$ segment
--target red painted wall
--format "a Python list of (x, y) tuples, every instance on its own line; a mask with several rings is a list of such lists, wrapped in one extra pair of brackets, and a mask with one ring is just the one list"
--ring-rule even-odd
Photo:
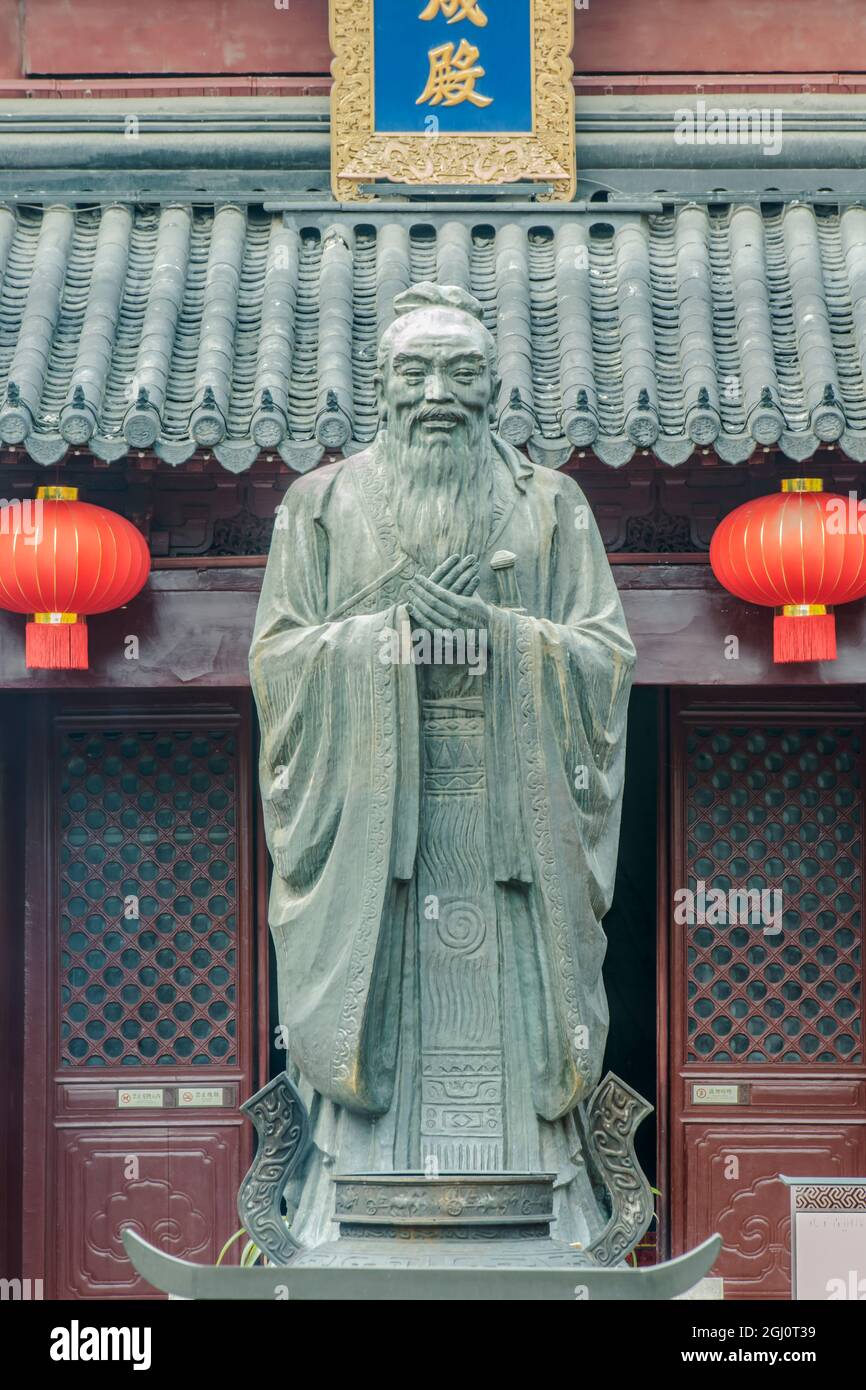
[[(144, 4), (119, 5), (117, 0), (24, 0), (24, 73), (54, 75), (149, 74), (327, 73), (330, 65), (326, 0), (288, 0), (288, 8), (276, 8), (274, 0), (149, 0)], [(15, 9), (18, 0), (2, 0), (3, 8)]]
[[(119, 5), (117, 0), (0, 0), (0, 77), (37, 76), (327, 74), (330, 62), (327, 28), (328, 0), (278, 0), (288, 8), (276, 8), (276, 0), (147, 0), (146, 4)], [(575, 10), (575, 67), (578, 74), (749, 73), (866, 73), (866, 5), (857, 0), (731, 0), (718, 6), (699, 0), (590, 0), (587, 10)]]
[(866, 7), (861, 0), (730, 0), (715, 4), (707, 0), (589, 0), (589, 9), (575, 12), (574, 62), (576, 73), (765, 73), (854, 72), (866, 70)]

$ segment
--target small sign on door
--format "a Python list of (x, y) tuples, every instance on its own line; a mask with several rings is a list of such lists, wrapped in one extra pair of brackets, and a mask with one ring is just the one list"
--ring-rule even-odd
[(220, 1107), (224, 1105), (224, 1087), (179, 1087), (177, 1094), (177, 1106), (182, 1107)]
[(692, 1103), (698, 1105), (736, 1105), (748, 1102), (747, 1088), (736, 1084), (706, 1083), (697, 1083), (692, 1086)]
[(119, 1108), (162, 1108), (165, 1103), (163, 1088), (123, 1088), (117, 1092), (117, 1104)]

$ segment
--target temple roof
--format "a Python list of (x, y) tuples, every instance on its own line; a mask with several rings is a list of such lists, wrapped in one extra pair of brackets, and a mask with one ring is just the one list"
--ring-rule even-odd
[(143, 448), (176, 465), (206, 447), (232, 472), (249, 468), (261, 449), (277, 452), (298, 472), (314, 466), (324, 452), (352, 453), (372, 440), (377, 424), (374, 385), (377, 338), (392, 320), (394, 295), (411, 283), (428, 279), (462, 285), (479, 297), (497, 341), (502, 382), (496, 409), (499, 431), (541, 463), (560, 467), (577, 447), (616, 467), (644, 448), (670, 466), (684, 462), (697, 447), (711, 447), (725, 462), (743, 461), (760, 446), (776, 446), (794, 461), (806, 460), (820, 445), (834, 441), (853, 459), (866, 460), (866, 209), (787, 204), (774, 207), (694, 205), (656, 214), (560, 209), (474, 211), (280, 212), (237, 206), (0, 207), (0, 441), (23, 446), (36, 461), (55, 464), (74, 445), (109, 461)]

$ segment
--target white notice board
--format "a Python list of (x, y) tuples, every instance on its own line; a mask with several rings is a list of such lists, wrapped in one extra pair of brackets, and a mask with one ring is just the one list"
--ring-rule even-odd
[(792, 1261), (792, 1297), (797, 1300), (834, 1301), (866, 1301), (866, 1179), (812, 1178), (782, 1178), (791, 1188)]

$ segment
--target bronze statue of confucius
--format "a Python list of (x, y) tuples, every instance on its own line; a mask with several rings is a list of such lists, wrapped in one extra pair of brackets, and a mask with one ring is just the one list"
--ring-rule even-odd
[(274, 873), (270, 905), (289, 1069), (311, 1112), (313, 1147), (296, 1191), (295, 1236), (309, 1246), (333, 1236), (332, 1172), (556, 1172), (556, 1236), (587, 1244), (605, 1223), (587, 1169), (583, 1106), (599, 1079), (609, 1019), (601, 972), (617, 854), (628, 700), (634, 652), (600, 536), (580, 489), (570, 476), (531, 464), (490, 429), (490, 410), (497, 391), (495, 345), (476, 299), (459, 288), (420, 284), (400, 295), (379, 349), (380, 432), (368, 451), (318, 469), (293, 483), (278, 513), (249, 660), (261, 726), (261, 788)]

